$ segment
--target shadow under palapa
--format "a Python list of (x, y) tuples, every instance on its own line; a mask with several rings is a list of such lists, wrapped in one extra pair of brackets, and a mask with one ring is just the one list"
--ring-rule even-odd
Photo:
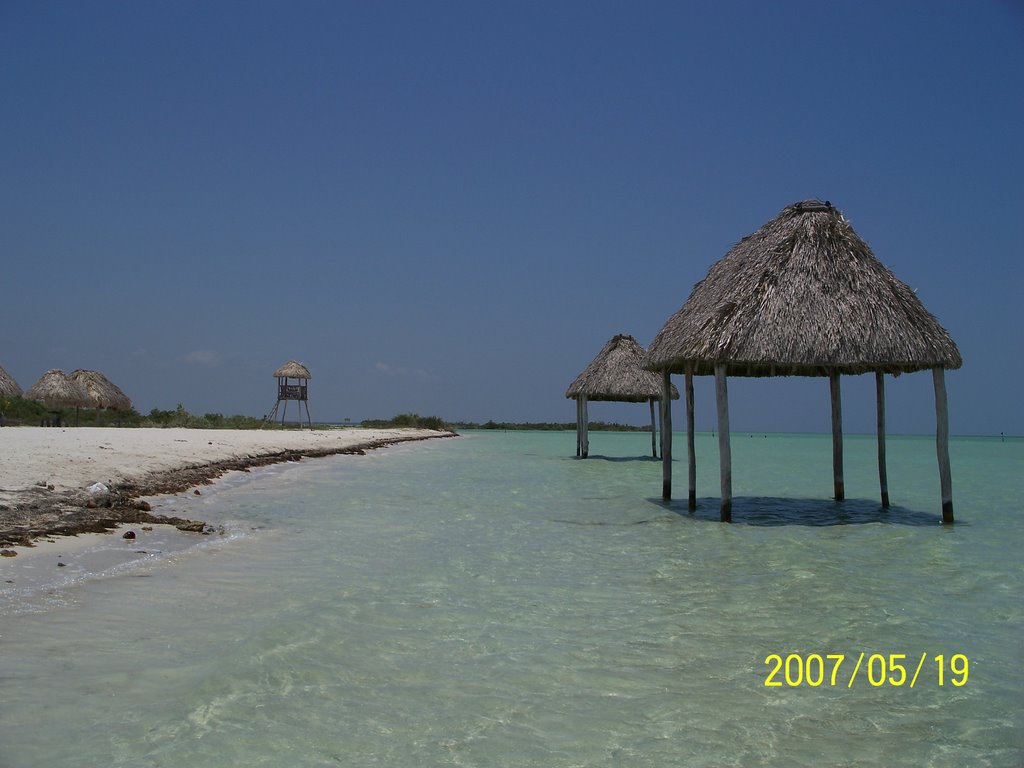
[(660, 463), (662, 459), (653, 457), (649, 455), (631, 456), (607, 456), (591, 454), (587, 458), (579, 457), (572, 457), (572, 460), (589, 461), (604, 461), (616, 463), (627, 462), (649, 462)]
[[(792, 525), (815, 526), (856, 525), (876, 523), (912, 526), (938, 526), (942, 524), (941, 515), (936, 512), (927, 512), (894, 505), (884, 508), (878, 500), (860, 499), (849, 499), (844, 500), (746, 496), (732, 498), (732, 525), (781, 526)], [(699, 521), (720, 523), (720, 499), (716, 497), (698, 498), (696, 510), (689, 510), (686, 498), (667, 501), (651, 497), (648, 501), (681, 517)]]

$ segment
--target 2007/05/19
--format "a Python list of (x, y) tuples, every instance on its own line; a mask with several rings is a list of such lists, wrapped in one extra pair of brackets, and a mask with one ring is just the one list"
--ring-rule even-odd
[[(767, 687), (798, 687), (802, 685), (816, 687), (826, 684), (832, 687), (845, 683), (847, 688), (852, 688), (860, 670), (864, 666), (867, 682), (874, 687), (890, 686), (899, 687), (909, 683), (910, 688), (914, 687), (928, 657), (927, 651), (921, 654), (912, 675), (908, 677), (907, 654), (893, 653), (886, 655), (875, 653), (867, 657), (868, 664), (864, 665), (866, 653), (862, 651), (848, 681), (838, 676), (847, 654), (828, 654), (824, 656), (814, 653), (806, 655), (792, 653), (783, 658), (780, 654), (769, 654), (765, 659), (765, 664), (772, 667), (764, 684)], [(959, 687), (966, 685), (969, 674), (969, 661), (967, 655), (958, 653), (948, 657), (938, 653), (932, 658), (936, 665), (938, 686), (944, 686), (947, 678), (946, 671), (948, 666), (950, 684)], [(826, 678), (826, 669), (830, 664), (831, 668)]]

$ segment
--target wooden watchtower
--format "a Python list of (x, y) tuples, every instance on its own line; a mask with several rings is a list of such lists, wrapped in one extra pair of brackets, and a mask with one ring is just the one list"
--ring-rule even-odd
[(277, 401), (273, 409), (265, 420), (265, 424), (275, 421), (279, 410), (281, 414), (281, 424), (284, 426), (288, 402), (295, 400), (298, 404), (298, 427), (302, 429), (302, 408), (306, 409), (306, 424), (312, 429), (311, 420), (308, 407), (308, 381), (311, 377), (309, 370), (302, 364), (292, 360), (279, 367), (273, 374), (278, 379), (278, 388)]

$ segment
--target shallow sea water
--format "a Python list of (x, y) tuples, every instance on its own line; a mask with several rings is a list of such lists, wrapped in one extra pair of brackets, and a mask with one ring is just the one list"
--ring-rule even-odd
[[(716, 439), (698, 435), (698, 511), (687, 512), (685, 445), (676, 435), (675, 502), (661, 503), (661, 464), (649, 458), (650, 438), (642, 434), (591, 434), (591, 459), (576, 460), (573, 433), (481, 433), (275, 467), (226, 479), (200, 497), (172, 497), (157, 511), (189, 513), (225, 527), (228, 534), (58, 589), (8, 595), (0, 605), (0, 765), (5, 766), (590, 766), (1020, 766), (1024, 757), (1024, 571), (1021, 567), (1024, 440), (958, 439), (951, 444), (957, 525), (940, 526), (934, 443), (928, 438), (889, 439), (890, 510), (879, 508), (873, 438), (846, 438), (846, 502), (832, 502), (830, 437), (818, 435), (734, 435), (734, 525), (718, 523)], [(769, 654), (846, 654), (832, 686), (830, 660), (821, 685), (766, 687)], [(907, 654), (908, 679), (927, 654), (915, 685), (870, 684), (867, 665), (874, 654)], [(970, 660), (966, 685), (947, 665), (953, 653)], [(875, 662), (875, 680), (899, 675)], [(935, 654), (947, 657), (942, 687)], [(865, 664), (848, 684), (861, 651)]]

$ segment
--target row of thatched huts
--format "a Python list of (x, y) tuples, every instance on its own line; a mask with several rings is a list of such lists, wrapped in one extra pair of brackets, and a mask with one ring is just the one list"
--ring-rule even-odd
[(132, 406), (131, 400), (119, 387), (98, 371), (79, 369), (66, 376), (60, 369), (47, 370), (28, 390), (23, 391), (14, 379), (0, 367), (0, 397), (20, 397), (42, 403), (47, 410), (58, 411), (67, 408), (105, 409), (115, 411), (129, 411)]
[(720, 518), (731, 521), (732, 477), (727, 381), (730, 376), (758, 377), (801, 376), (828, 378), (831, 399), (834, 499), (844, 499), (840, 377), (874, 372), (876, 383), (879, 482), (883, 507), (889, 505), (886, 468), (884, 376), (931, 370), (935, 392), (936, 434), (943, 522), (953, 522), (945, 370), (961, 368), (962, 359), (956, 344), (912, 290), (879, 261), (841, 212), (828, 201), (808, 200), (787, 206), (776, 217), (733, 246), (694, 287), (683, 307), (668, 319), (645, 353), (632, 337), (615, 336), (566, 392), (566, 397), (577, 399), (578, 456), (587, 456), (586, 400), (651, 400), (660, 402), (664, 500), (671, 499), (672, 426), (671, 401), (679, 396), (669, 377), (673, 374), (685, 375), (689, 494), (689, 508), (696, 508), (693, 408), (693, 376), (715, 376), (721, 489)]

